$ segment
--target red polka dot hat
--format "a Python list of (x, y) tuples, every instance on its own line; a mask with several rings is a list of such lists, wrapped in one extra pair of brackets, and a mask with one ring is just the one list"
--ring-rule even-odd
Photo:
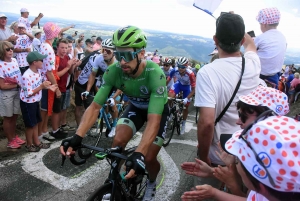
[[(271, 116), (253, 125), (243, 136), (247, 143), (240, 137), (242, 130), (235, 132), (225, 145), (226, 150), (230, 153), (237, 156), (248, 171), (250, 173), (260, 182), (278, 191), (287, 192), (287, 191), (296, 192), (300, 192), (300, 123), (291, 118), (283, 116)], [(269, 178), (270, 176), (276, 185), (272, 185)], [(255, 159), (257, 155), (260, 159)], [(246, 144), (250, 143), (251, 147)], [(265, 168), (261, 165), (264, 164)]]
[(50, 22), (48, 22), (44, 24), (43, 29), (47, 40), (50, 40), (58, 36), (59, 33), (61, 29), (54, 23)]
[(257, 17), (256, 18), (259, 23), (264, 24), (275, 24), (279, 23), (281, 15), (279, 10), (275, 7), (271, 8), (267, 8), (260, 10)]
[(244, 96), (240, 96), (239, 99), (240, 100), (245, 103), (250, 105), (259, 106), (266, 106), (272, 110), (277, 114), (281, 116), (286, 115), (289, 111), (289, 109), (288, 98), (286, 94), (280, 91), (273, 88), (261, 86), (259, 86), (249, 94)]

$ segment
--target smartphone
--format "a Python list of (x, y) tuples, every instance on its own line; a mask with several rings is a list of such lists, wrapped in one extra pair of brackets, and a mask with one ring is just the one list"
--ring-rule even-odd
[(251, 31), (247, 32), (252, 38), (255, 37), (256, 37), (254, 31)]

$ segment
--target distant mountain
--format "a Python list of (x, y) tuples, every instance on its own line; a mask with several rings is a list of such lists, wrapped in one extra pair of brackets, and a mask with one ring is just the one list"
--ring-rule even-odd
[[(185, 56), (201, 62), (207, 62), (211, 59), (208, 55), (213, 51), (214, 47), (214, 43), (212, 39), (202, 37), (198, 36), (170, 33), (152, 30), (143, 30), (147, 33), (148, 42), (147, 51), (154, 52), (157, 48), (158, 54), (162, 54), (164, 56), (172, 56), (176, 57), (181, 56)], [(92, 22), (87, 22), (72, 20), (57, 18), (44, 17), (41, 21), (41, 27), (46, 22), (51, 21), (57, 23), (59, 26), (64, 27), (74, 24), (77, 26), (73, 29), (69, 30), (65, 33), (69, 34), (73, 34), (75, 30), (85, 33), (86, 38), (93, 35), (100, 36), (105, 39), (112, 36), (113, 32), (118, 28), (118, 26), (103, 24)], [(289, 64), (296, 63), (300, 64), (300, 60), (299, 55), (300, 49), (288, 49), (286, 55), (285, 60), (285, 64)], [(8, 24), (11, 24), (12, 21), (15, 21), (19, 18), (19, 14), (9, 13), (5, 13), (8, 18)], [(30, 16), (30, 19), (33, 20), (33, 17)]]

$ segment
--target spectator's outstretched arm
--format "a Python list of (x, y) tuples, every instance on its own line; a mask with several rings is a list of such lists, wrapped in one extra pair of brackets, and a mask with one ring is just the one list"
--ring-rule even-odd
[(249, 34), (246, 33), (244, 37), (244, 41), (243, 45), (245, 50), (244, 52), (246, 53), (248, 51), (256, 52), (256, 48), (257, 49), (255, 45), (254, 41)]
[(36, 17), (32, 23), (29, 25), (32, 27), (38, 24), (40, 20), (44, 15), (41, 13), (37, 16), (39, 17)]
[(74, 28), (74, 25), (71, 25), (67, 27), (61, 29), (59, 34), (60, 34), (70, 29), (70, 28)]
[(230, 194), (219, 190), (209, 185), (198, 185), (191, 191), (184, 192), (184, 193), (181, 197), (182, 201), (200, 201), (202, 200), (211, 198), (215, 200), (221, 200), (240, 201), (244, 201), (248, 200), (244, 197), (241, 197)]

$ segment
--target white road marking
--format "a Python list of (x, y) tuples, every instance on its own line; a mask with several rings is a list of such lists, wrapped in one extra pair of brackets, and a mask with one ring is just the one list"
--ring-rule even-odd
[(6, 167), (14, 164), (18, 162), (18, 160), (6, 160), (1, 162), (0, 163), (0, 167)]
[(158, 200), (162, 200), (169, 201), (173, 194), (176, 190), (179, 184), (180, 178), (180, 174), (178, 169), (176, 165), (172, 159), (163, 147), (162, 148), (159, 153), (159, 155), (161, 158), (163, 162), (165, 173), (165, 177), (162, 186), (157, 190), (156, 199)]
[(195, 118), (196, 116), (197, 115), (188, 114), (189, 117), (191, 117)]
[(185, 132), (190, 132), (191, 129), (197, 130), (197, 127), (194, 126), (194, 123), (191, 123), (187, 121), (185, 125)]
[(194, 140), (185, 140), (171, 139), (170, 143), (177, 143), (189, 145), (194, 146), (196, 147), (198, 144), (198, 142)]

